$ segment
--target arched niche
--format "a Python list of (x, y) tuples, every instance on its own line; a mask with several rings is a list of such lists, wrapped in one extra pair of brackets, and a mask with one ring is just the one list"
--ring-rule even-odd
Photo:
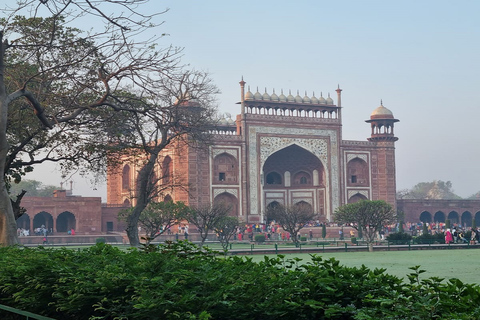
[(354, 158), (347, 163), (347, 186), (360, 186), (364, 187), (369, 186), (369, 171), (368, 164), (363, 160), (357, 157)]
[(238, 184), (238, 162), (235, 157), (227, 153), (223, 153), (218, 155), (214, 158), (213, 165), (214, 166), (213, 171), (213, 184)]
[(173, 171), (173, 167), (172, 160), (170, 156), (167, 156), (163, 159), (162, 164), (162, 176), (163, 184), (168, 184), (172, 181)]
[(131, 170), (129, 165), (127, 164), (123, 167), (122, 174), (122, 190), (125, 191), (129, 191), (131, 187), (131, 179), (130, 172)]
[(367, 197), (359, 193), (357, 193), (355, 194), (348, 199), (347, 203), (355, 203), (362, 200), (368, 200)]
[(215, 197), (214, 202), (214, 204), (220, 204), (222, 203), (228, 207), (229, 209), (228, 215), (230, 216), (237, 217), (239, 216), (239, 206), (238, 199), (233, 195), (227, 192), (223, 192)]

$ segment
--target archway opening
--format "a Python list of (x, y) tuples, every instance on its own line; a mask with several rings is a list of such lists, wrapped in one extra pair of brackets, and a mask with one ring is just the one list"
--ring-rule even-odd
[(17, 228), (20, 228), (26, 230), (30, 230), (30, 218), (28, 214), (26, 213), (25, 213), (16, 220)]
[(70, 212), (66, 211), (60, 214), (57, 218), (56, 229), (57, 232), (68, 232), (69, 230), (76, 229), (76, 220), (74, 214)]
[(434, 222), (440, 222), (444, 223), (445, 221), (445, 214), (441, 211), (437, 211), (434, 216)]
[(421, 222), (426, 223), (431, 223), (432, 221), (432, 216), (428, 211), (424, 211), (420, 214), (420, 218), (419, 218)]
[(44, 228), (48, 231), (53, 231), (53, 218), (51, 214), (47, 212), (43, 211), (38, 213), (34, 216), (33, 222), (33, 226), (34, 230), (37, 229)]
[(459, 215), (456, 211), (452, 211), (448, 214), (448, 218), (452, 224), (452, 225), (454, 224), (458, 224), (459, 222)]
[(472, 214), (468, 211), (466, 211), (462, 214), (461, 219), (461, 223), (463, 227), (471, 227), (472, 225)]

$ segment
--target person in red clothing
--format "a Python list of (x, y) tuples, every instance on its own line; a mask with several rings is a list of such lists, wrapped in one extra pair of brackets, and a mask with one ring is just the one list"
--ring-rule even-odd
[(445, 233), (445, 243), (448, 244), (453, 242), (453, 237), (451, 232), (450, 229), (447, 229)]

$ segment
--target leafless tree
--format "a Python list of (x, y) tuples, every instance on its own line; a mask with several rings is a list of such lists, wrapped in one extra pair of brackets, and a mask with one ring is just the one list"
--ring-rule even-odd
[(214, 230), (216, 226), (218, 226), (220, 222), (223, 219), (228, 216), (228, 214), (231, 208), (224, 203), (215, 203), (215, 204), (208, 206), (193, 208), (187, 213), (186, 220), (190, 223), (194, 225), (199, 233), (200, 233), (201, 241), (200, 247), (202, 247), (207, 239), (209, 232)]
[(294, 205), (286, 206), (279, 204), (269, 206), (266, 211), (266, 216), (269, 221), (273, 220), (277, 223), (286, 231), (290, 233), (292, 241), (297, 244), (299, 241), (298, 235), (300, 231), (305, 225), (305, 224), (314, 219), (315, 215), (310, 205), (303, 203), (298, 203)]

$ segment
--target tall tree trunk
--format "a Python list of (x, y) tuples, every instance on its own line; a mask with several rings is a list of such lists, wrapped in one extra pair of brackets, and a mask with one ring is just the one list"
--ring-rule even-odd
[(151, 152), (148, 161), (142, 168), (139, 172), (138, 179), (137, 177), (136, 203), (132, 212), (127, 219), (127, 226), (126, 230), (129, 241), (131, 246), (138, 247), (140, 243), (138, 231), (138, 221), (141, 214), (148, 204), (151, 198), (152, 194), (151, 195), (152, 190), (150, 190), (149, 185), (151, 181), (150, 177), (152, 176), (159, 153), (162, 148), (158, 146), (153, 150)]
[(7, 44), (3, 39), (3, 34), (0, 30), (0, 246), (9, 246), (18, 244), (18, 241), (16, 229), (17, 229), (11, 201), (8, 194), (5, 181), (5, 167), (8, 150), (8, 144), (6, 132), (7, 130), (7, 126), (8, 106), (6, 89), (4, 79), (5, 66), (4, 61), (4, 55)]

